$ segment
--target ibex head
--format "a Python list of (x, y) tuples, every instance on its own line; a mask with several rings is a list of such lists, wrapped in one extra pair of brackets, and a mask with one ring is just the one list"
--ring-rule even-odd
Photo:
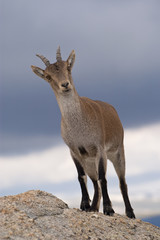
[(43, 61), (46, 66), (45, 70), (35, 66), (31, 66), (32, 69), (34, 73), (45, 80), (50, 83), (51, 86), (56, 93), (61, 93), (65, 94), (71, 90), (73, 89), (71, 73), (72, 68), (75, 61), (75, 52), (73, 49), (67, 60), (65, 61), (62, 60), (60, 51), (60, 47), (58, 47), (56, 55), (57, 62), (50, 64), (49, 60), (44, 57), (45, 56), (39, 55), (37, 53), (36, 57), (37, 56)]

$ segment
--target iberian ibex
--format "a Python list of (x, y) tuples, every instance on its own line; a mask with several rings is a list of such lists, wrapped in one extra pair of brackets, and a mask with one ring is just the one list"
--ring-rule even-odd
[[(126, 182), (125, 179), (125, 161), (123, 141), (123, 128), (117, 113), (113, 106), (101, 101), (94, 101), (86, 97), (80, 97), (75, 89), (71, 74), (71, 72), (75, 59), (75, 52), (73, 50), (66, 61), (62, 60), (60, 51), (60, 47), (58, 47), (56, 56), (57, 62), (51, 64), (43, 55), (36, 55), (42, 60), (46, 66), (45, 70), (35, 66), (31, 66), (34, 73), (48, 82), (49, 82), (55, 94), (61, 113), (61, 133), (64, 140), (68, 146), (72, 157), (78, 172), (78, 179), (80, 183), (82, 194), (82, 198), (80, 208), (86, 211), (99, 211), (100, 200), (101, 198), (101, 192), (103, 197), (103, 212), (107, 215), (113, 215), (114, 211), (108, 194), (106, 177), (107, 159), (110, 159), (114, 166), (116, 172), (119, 178), (120, 186), (125, 205), (126, 215), (131, 218), (135, 218), (135, 216), (129, 200)], [(86, 183), (87, 183), (87, 174), (91, 179), (94, 186), (94, 197), (91, 205)]]

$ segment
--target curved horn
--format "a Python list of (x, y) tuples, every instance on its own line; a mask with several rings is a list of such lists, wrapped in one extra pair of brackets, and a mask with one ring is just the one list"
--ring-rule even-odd
[(57, 61), (60, 62), (58, 61), (62, 61), (60, 49), (60, 45), (57, 50), (56, 57)]
[(50, 63), (48, 59), (47, 59), (42, 55), (36, 54), (36, 56), (40, 58), (48, 68), (49, 64), (50, 66)]

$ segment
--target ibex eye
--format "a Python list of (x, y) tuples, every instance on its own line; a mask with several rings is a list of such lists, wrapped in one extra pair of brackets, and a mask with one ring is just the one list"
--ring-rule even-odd
[(45, 77), (49, 80), (51, 80), (51, 76), (49, 75), (48, 75)]

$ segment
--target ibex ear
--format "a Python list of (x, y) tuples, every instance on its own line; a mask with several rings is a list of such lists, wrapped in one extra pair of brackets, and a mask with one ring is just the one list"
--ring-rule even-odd
[(69, 70), (70, 69), (71, 70), (74, 64), (75, 60), (75, 52), (73, 49), (67, 60)]
[(31, 67), (34, 73), (40, 77), (44, 79), (45, 79), (44, 72), (45, 71), (40, 68), (32, 65)]

